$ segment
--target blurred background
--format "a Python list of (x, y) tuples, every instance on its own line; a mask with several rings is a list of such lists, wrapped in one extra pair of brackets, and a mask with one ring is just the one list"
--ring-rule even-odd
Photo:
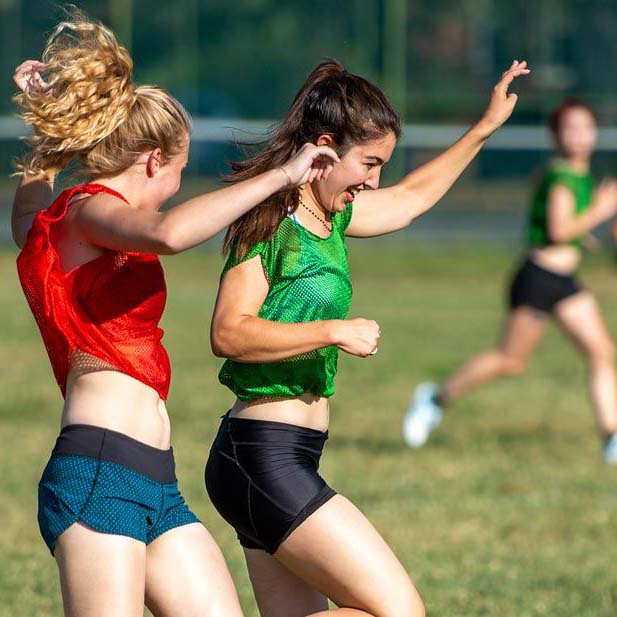
[[(494, 137), (434, 215), (416, 225), (417, 240), (460, 241), (476, 240), (514, 245), (520, 240), (520, 228), (529, 193), (529, 179), (546, 159), (551, 143), (544, 125), (546, 115), (566, 93), (586, 98), (596, 110), (603, 126), (594, 170), (600, 175), (616, 172), (617, 122), (617, 93), (613, 77), (617, 60), (617, 3), (613, 0), (421, 0), (292, 0), (180, 0), (172, 2), (145, 0), (83, 0), (78, 6), (110, 25), (134, 56), (136, 81), (157, 83), (171, 90), (194, 115), (195, 124), (191, 161), (183, 196), (217, 180), (226, 169), (225, 160), (239, 154), (231, 142), (256, 139), (284, 113), (297, 89), (313, 66), (328, 55), (342, 60), (349, 70), (369, 78), (385, 89), (403, 118), (406, 129), (394, 159), (383, 177), (386, 183), (454, 141), (481, 113), (493, 84), (513, 59), (527, 58), (534, 73), (517, 85), (521, 100), (507, 126)], [(5, 176), (20, 147), (17, 137), (24, 131), (13, 115), (11, 71), (24, 58), (39, 57), (46, 35), (62, 15), (58, 3), (47, 0), (0, 0), (0, 70), (5, 77), (0, 84), (0, 170)], [(7, 241), (6, 208), (2, 208), (0, 239)], [(2, 201), (11, 197), (3, 182)]]
[[(383, 331), (379, 355), (364, 361), (341, 354), (329, 441), (320, 469), (331, 485), (360, 506), (394, 549), (425, 599), (428, 614), (449, 617), (616, 617), (615, 553), (617, 498), (615, 470), (601, 464), (598, 439), (586, 393), (586, 373), (576, 350), (552, 327), (524, 376), (491, 384), (456, 403), (428, 446), (416, 452), (404, 447), (399, 428), (413, 388), (419, 381), (440, 380), (461, 362), (496, 341), (503, 316), (504, 284), (523, 246), (522, 230), (535, 178), (552, 153), (545, 116), (566, 94), (584, 97), (596, 108), (601, 125), (599, 146), (592, 165), (595, 176), (617, 175), (617, 0), (81, 0), (77, 5), (112, 28), (134, 57), (136, 82), (162, 84), (181, 100), (196, 120), (190, 162), (177, 200), (215, 188), (238, 149), (233, 142), (258, 140), (283, 115), (311, 68), (329, 55), (384, 88), (403, 117), (405, 132), (383, 178), (386, 185), (451, 144), (481, 115), (492, 87), (513, 59), (528, 59), (533, 74), (516, 82), (519, 102), (509, 122), (490, 141), (441, 203), (407, 230), (368, 242), (352, 241), (349, 254), (355, 288), (351, 316), (377, 319)], [(10, 207), (17, 179), (9, 177), (11, 161), (21, 150), (22, 128), (11, 102), (13, 69), (22, 59), (39, 57), (47, 35), (63, 15), (58, 3), (47, 0), (0, 0), (0, 477), (0, 617), (57, 616), (62, 610), (56, 569), (36, 526), (36, 486), (58, 431), (62, 401), (37, 330), (18, 283), (9, 231)], [(163, 261), (170, 291), (163, 325), (174, 372), (170, 401), (178, 475), (184, 496), (223, 548), (247, 617), (258, 615), (236, 536), (204, 496), (203, 466), (221, 414), (230, 406), (230, 395), (216, 380), (221, 361), (210, 353), (207, 331), (222, 263), (217, 241)], [(581, 275), (598, 299), (612, 334), (617, 336), (617, 272), (604, 229), (605, 253), (586, 257)]]

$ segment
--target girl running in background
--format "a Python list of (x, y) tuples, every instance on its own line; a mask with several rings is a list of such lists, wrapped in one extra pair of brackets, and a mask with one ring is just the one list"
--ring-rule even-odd
[[(39, 485), (39, 522), (41, 533), (58, 564), (66, 615), (143, 616), (144, 602), (156, 616), (240, 616), (241, 612), (233, 583), (217, 545), (185, 503), (177, 487), (166, 400), (170, 382), (170, 366), (158, 325), (165, 306), (166, 284), (157, 254), (177, 253), (203, 242), (275, 192), (327, 176), (338, 156), (328, 148), (308, 145), (266, 173), (211, 194), (200, 196), (161, 214), (158, 209), (178, 190), (189, 147), (190, 119), (181, 105), (161, 88), (133, 84), (131, 58), (107, 28), (74, 11), (71, 20), (61, 23), (50, 37), (41, 62), (27, 61), (18, 68), (14, 79), (23, 92), (17, 96), (24, 121), (33, 127), (32, 148), (21, 164), (23, 179), (14, 199), (13, 236), (21, 250), (17, 262), (20, 281), (41, 332), (59, 386), (65, 399), (59, 436)], [(90, 182), (64, 190), (50, 206), (54, 175), (74, 161)]]
[(280, 165), (304, 142), (335, 148), (341, 160), (327, 179), (316, 179), (262, 201), (262, 205), (230, 226), (224, 246), (229, 255), (222, 277), (211, 330), (213, 352), (227, 359), (218, 377), (237, 397), (232, 409), (225, 414), (205, 469), (206, 488), (216, 508), (235, 529), (244, 552), (261, 617), (314, 617), (328, 614), (328, 597), (340, 607), (331, 614), (346, 616), (411, 617), (425, 614), (423, 604), (408, 574), (374, 527), (352, 503), (334, 492), (318, 474), (319, 460), (328, 435), (329, 397), (333, 394), (339, 349), (362, 358), (377, 353), (380, 335), (378, 323), (363, 318), (346, 319), (352, 295), (344, 236), (374, 237), (404, 228), (442, 197), (491, 135), (511, 115), (517, 97), (506, 90), (515, 77), (528, 73), (525, 62), (514, 62), (496, 87), (483, 118), (451, 148), (388, 189), (378, 189), (381, 170), (390, 158), (400, 132), (400, 120), (381, 91), (363, 78), (348, 73), (338, 62), (330, 61), (318, 65), (298, 92), (289, 111), (260, 154), (233, 166), (232, 183), (243, 181)]
[(589, 369), (589, 390), (598, 425), (603, 435), (602, 455), (607, 464), (617, 464), (617, 396), (615, 372), (615, 347), (594, 297), (580, 285), (575, 276), (580, 261), (583, 241), (592, 229), (617, 214), (617, 180), (606, 180), (594, 191), (589, 167), (597, 135), (597, 124), (594, 114), (587, 104), (578, 99), (566, 99), (551, 114), (549, 124), (555, 140), (557, 156), (549, 165), (534, 195), (527, 228), (528, 250), (524, 261), (512, 280), (509, 296), (509, 309), (501, 341), (498, 346), (474, 357), (448, 378), (441, 388), (427, 382), (417, 387), (403, 424), (403, 436), (408, 445), (418, 448), (425, 443), (431, 431), (440, 423), (443, 408), (466, 392), (498, 377), (521, 374), (543, 335), (550, 315), (585, 355)]

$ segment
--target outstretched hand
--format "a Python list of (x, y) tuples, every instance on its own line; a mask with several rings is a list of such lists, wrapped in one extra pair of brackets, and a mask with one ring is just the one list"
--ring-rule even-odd
[(598, 217), (602, 222), (610, 219), (617, 215), (617, 179), (613, 178), (604, 178), (595, 191), (592, 202), (591, 209), (597, 213)]
[(45, 91), (49, 86), (43, 79), (41, 73), (48, 67), (43, 63), (36, 60), (26, 60), (16, 67), (13, 77), (14, 81), (21, 91), (26, 92), (34, 88), (38, 88)]
[(339, 157), (333, 149), (327, 146), (317, 146), (310, 143), (305, 143), (281, 168), (288, 178), (291, 185), (298, 186), (318, 180), (322, 180), (326, 179), (332, 170), (335, 162), (340, 162)]
[(482, 121), (487, 127), (490, 133), (496, 131), (511, 115), (516, 104), (518, 97), (515, 93), (508, 93), (508, 89), (512, 83), (517, 77), (529, 74), (531, 71), (527, 67), (527, 62), (514, 60), (510, 68), (502, 74), (501, 80), (495, 85), (487, 108), (483, 116)]

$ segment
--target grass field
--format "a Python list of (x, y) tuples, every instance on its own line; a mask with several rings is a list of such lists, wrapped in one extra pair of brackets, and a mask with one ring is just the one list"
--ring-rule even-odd
[[(427, 378), (440, 379), (472, 353), (494, 342), (502, 315), (503, 281), (515, 258), (511, 253), (466, 248), (443, 251), (398, 243), (351, 244), (350, 255), (355, 292), (351, 315), (377, 319), (383, 331), (379, 354), (370, 359), (341, 358), (330, 438), (321, 469), (332, 486), (358, 504), (393, 546), (425, 599), (429, 616), (508, 616), (608, 617), (617, 615), (617, 470), (604, 467), (599, 459), (599, 444), (585, 392), (585, 369), (576, 352), (553, 328), (524, 376), (492, 385), (456, 403), (428, 448), (412, 453), (401, 444), (399, 426), (413, 384)], [(56, 567), (39, 537), (36, 521), (36, 485), (58, 430), (61, 402), (35, 326), (19, 290), (14, 271), (14, 253), (0, 253), (0, 362), (3, 370), (0, 422), (0, 616), (41, 616), (62, 614)], [(164, 325), (174, 373), (170, 402), (179, 478), (185, 497), (222, 546), (240, 593), (247, 617), (257, 616), (240, 550), (233, 534), (208, 503), (202, 483), (203, 465), (220, 416), (230, 402), (230, 395), (215, 380), (219, 362), (209, 351), (207, 331), (221, 259), (211, 252), (195, 251), (165, 260), (170, 294)], [(612, 332), (617, 336), (617, 271), (607, 258), (594, 258), (583, 271), (586, 284), (598, 295)]]

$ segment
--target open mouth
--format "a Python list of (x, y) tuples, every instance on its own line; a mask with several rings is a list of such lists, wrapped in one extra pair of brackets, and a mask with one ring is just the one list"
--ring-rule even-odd
[(344, 194), (346, 203), (352, 202), (359, 193), (361, 189), (357, 187), (352, 187), (354, 188), (348, 188), (345, 192)]

